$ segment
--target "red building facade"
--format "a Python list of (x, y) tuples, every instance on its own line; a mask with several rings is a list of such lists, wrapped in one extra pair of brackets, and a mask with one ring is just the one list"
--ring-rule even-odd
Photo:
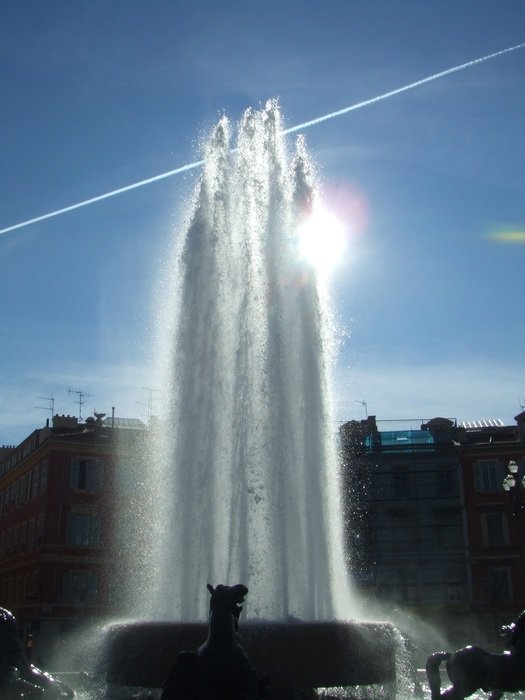
[[(54, 416), (52, 425), (35, 431), (16, 448), (3, 448), (3, 458), (0, 462), (0, 604), (13, 612), (18, 619), (28, 649), (33, 651), (37, 660), (45, 661), (52, 656), (54, 645), (85, 622), (104, 619), (115, 611), (115, 602), (112, 595), (111, 546), (112, 521), (114, 509), (113, 478), (117, 456), (116, 444), (122, 445), (122, 430), (106, 424), (101, 420), (88, 419), (84, 425), (69, 416)], [(144, 437), (144, 425), (136, 421), (135, 429), (127, 432), (136, 440)]]
[[(464, 502), (467, 531), (467, 544), (472, 584), (472, 607), (475, 612), (489, 619), (493, 616), (497, 622), (507, 622), (525, 609), (525, 560), (524, 556), (525, 490), (520, 482), (525, 474), (525, 443), (522, 439), (524, 414), (516, 416), (517, 426), (480, 426), (467, 429), (461, 436), (460, 457), (464, 494)], [(508, 472), (509, 464), (515, 464), (518, 470), (515, 487), (508, 494), (502, 486)]]

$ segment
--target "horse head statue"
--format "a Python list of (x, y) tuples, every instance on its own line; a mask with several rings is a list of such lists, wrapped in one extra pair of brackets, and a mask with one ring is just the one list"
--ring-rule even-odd
[(237, 584), (232, 586), (207, 584), (210, 595), (208, 638), (196, 651), (182, 651), (177, 656), (163, 690), (161, 700), (258, 700), (268, 680), (260, 681), (238, 638), (238, 622), (248, 590), (244, 584)]
[(19, 632), (15, 616), (7, 608), (0, 607), (0, 698), (20, 699), (33, 700), (66, 698), (71, 699), (74, 695), (73, 690), (51, 674), (42, 670), (31, 664), (26, 655)]
[(516, 621), (504, 626), (500, 628), (500, 634), (507, 639), (508, 646), (511, 650), (517, 647), (525, 644), (525, 611), (523, 611)]
[[(426, 671), (431, 693), (431, 700), (462, 700), (480, 689), (485, 692), (490, 692), (490, 700), (499, 700), (505, 692), (517, 692), (525, 689), (525, 610), (515, 622), (501, 628), (500, 632), (507, 637), (509, 650), (502, 654), (491, 654), (479, 647), (469, 646), (452, 653), (443, 651), (432, 654), (426, 661)], [(442, 692), (439, 668), (442, 661), (445, 661), (447, 673), (452, 685)]]
[(248, 588), (242, 584), (238, 584), (233, 586), (228, 586), (220, 584), (214, 588), (211, 584), (207, 584), (207, 588), (210, 593), (210, 620), (215, 613), (219, 614), (232, 614), (234, 625), (237, 631), (238, 627), (239, 616), (243, 609), (242, 605), (248, 592)]

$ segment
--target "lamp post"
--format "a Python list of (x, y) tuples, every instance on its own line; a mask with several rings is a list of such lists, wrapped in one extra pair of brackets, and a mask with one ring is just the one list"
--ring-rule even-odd
[(515, 459), (508, 462), (508, 472), (503, 481), (503, 488), (508, 495), (511, 503), (513, 515), (518, 516), (522, 516), (525, 510), (525, 506), (520, 497), (520, 483), (522, 488), (525, 488), (525, 475), (520, 481), (518, 475), (519, 467)]
[(503, 488), (508, 495), (510, 501), (511, 511), (516, 520), (522, 571), (525, 577), (525, 540), (524, 525), (525, 505), (520, 496), (520, 492), (521, 488), (525, 489), (525, 476), (520, 480), (518, 475), (519, 467), (515, 460), (510, 460), (508, 464), (508, 472), (503, 481)]

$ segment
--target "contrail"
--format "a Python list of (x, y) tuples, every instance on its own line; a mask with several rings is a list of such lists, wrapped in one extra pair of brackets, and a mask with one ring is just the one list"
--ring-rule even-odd
[[(310, 120), (284, 130), (283, 134), (288, 134), (317, 125), (323, 122), (373, 104), (399, 94), (473, 66), (486, 61), (525, 47), (525, 42), (520, 44), (498, 51), (445, 70), (398, 88), (339, 110)], [(200, 160), (163, 173), (79, 202), (18, 223), (1, 229), (0, 234), (4, 234), (60, 215), (158, 181), (199, 167), (203, 164), (204, 160)]]
[(38, 222), (58, 216), (62, 214), (112, 197), (174, 175), (194, 169), (201, 166), (205, 161), (201, 160), (177, 168), (172, 170), (111, 191), (65, 207), (16, 224), (2, 229), (0, 229), (0, 235)]
[(499, 51), (451, 68), (414, 82), (380, 95), (339, 110), (319, 117), (289, 128), (284, 131), (285, 135), (306, 128), (316, 125), (325, 121), (348, 113), (358, 109), (375, 103), (420, 86), (424, 84), (441, 78), (491, 59), (519, 49), (525, 47), (525, 42)]

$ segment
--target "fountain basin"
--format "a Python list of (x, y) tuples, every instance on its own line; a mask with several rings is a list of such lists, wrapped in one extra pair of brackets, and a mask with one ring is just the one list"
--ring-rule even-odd
[[(396, 679), (396, 648), (398, 636), (397, 630), (389, 623), (361, 622), (243, 622), (240, 632), (240, 639), (260, 678), (269, 676), (271, 687), (278, 691), (295, 691), (323, 687), (339, 687), (390, 683)], [(149, 622), (138, 621), (114, 624), (105, 629), (104, 650), (106, 681), (110, 685), (150, 688), (162, 688), (178, 651), (195, 649), (206, 640), (208, 629), (207, 623)]]

